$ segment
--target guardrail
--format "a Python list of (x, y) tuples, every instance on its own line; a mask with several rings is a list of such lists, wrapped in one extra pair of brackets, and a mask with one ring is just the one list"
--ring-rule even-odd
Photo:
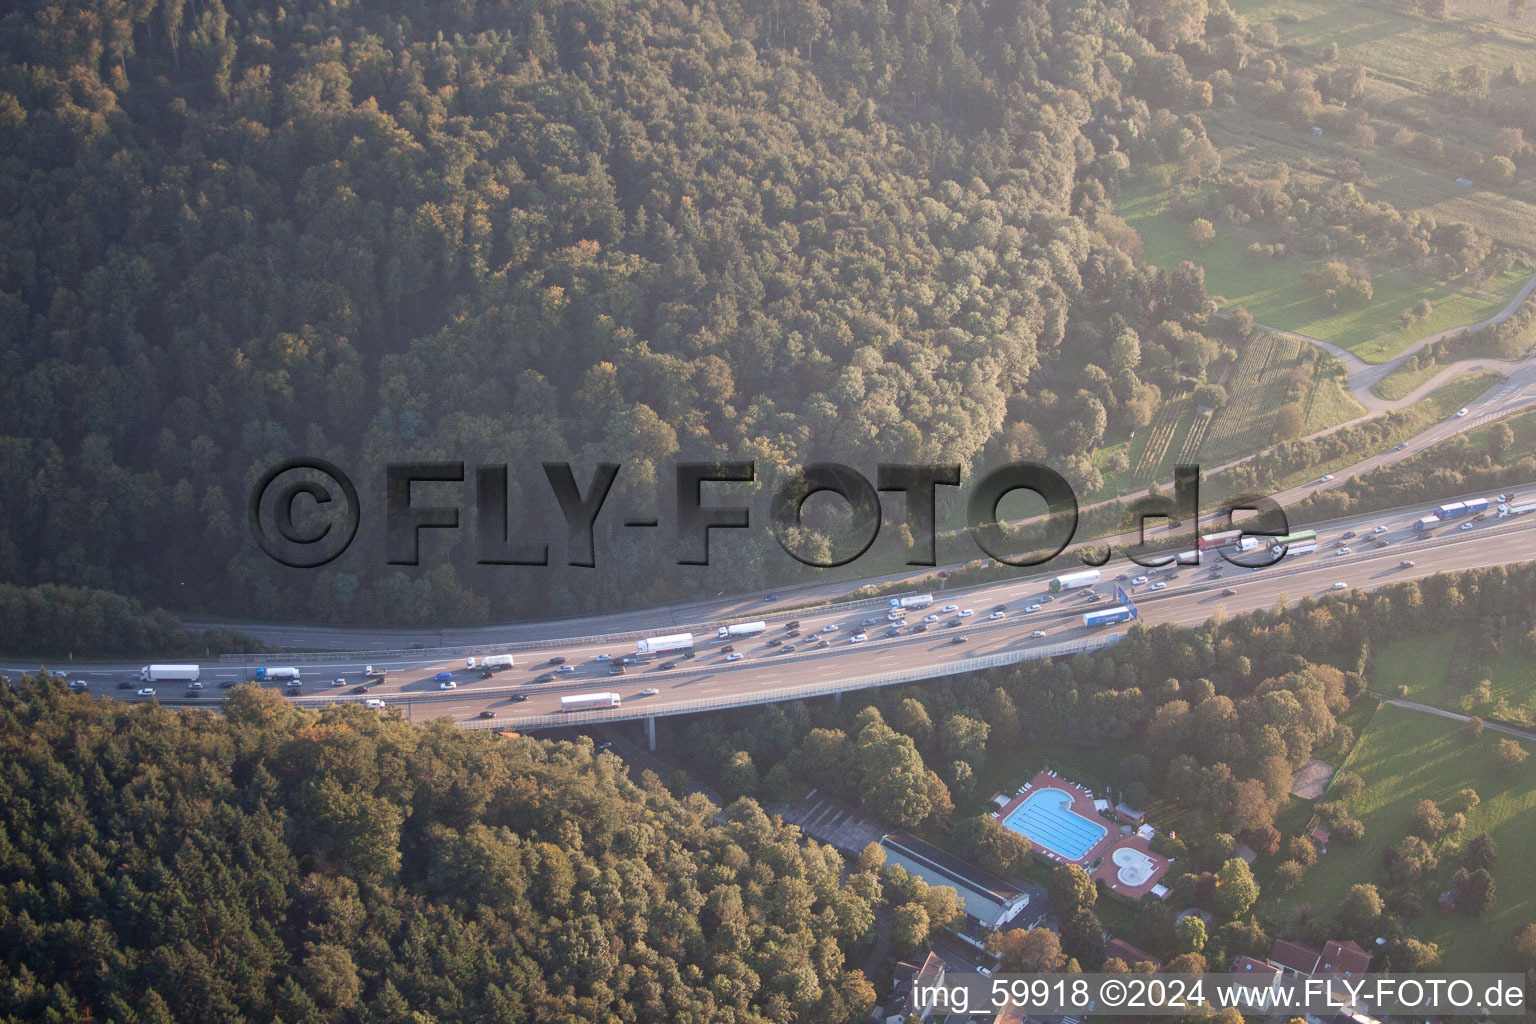
[[(626, 642), (664, 633), (687, 631), (708, 632), (728, 624), (759, 619), (782, 621), (805, 614), (859, 609), (874, 606), (887, 607), (891, 597), (909, 596), (922, 591), (914, 590), (906, 594), (889, 594), (834, 603), (778, 607), (770, 614), (733, 616), (687, 625), (662, 626), (654, 629), (537, 640), (512, 641), (507, 643), (362, 650), (324, 650), (325, 657), (367, 663), (418, 657), (427, 654), (453, 658), (522, 651), (547, 650), (567, 646)], [(1426, 506), (1427, 499), (1389, 508), (1351, 513), (1340, 519), (1294, 523), (1294, 527), (1323, 528), (1346, 527), (1355, 522), (1390, 516)], [(252, 666), (272, 661), (273, 655), (226, 654), (219, 657), (220, 664)], [(1486, 495), (1485, 490), (1433, 499), (1439, 503)], [(997, 581), (986, 581), (949, 592), (957, 595), (971, 590), (992, 585)], [(508, 631), (535, 624), (536, 622), (506, 623)], [(1529, 490), (1535, 483), (1508, 485), (1512, 491)], [(1052, 575), (1051, 569), (1041, 573), (1026, 574), (1024, 578)], [(452, 629), (496, 627), (452, 627), (436, 630), (440, 635)], [(862, 586), (879, 585), (879, 580), (864, 582)], [(665, 607), (656, 611), (664, 615)], [(557, 621), (545, 619), (537, 623)]]
[[(357, 651), (323, 651), (327, 659), (352, 660), (369, 663), (393, 659), (438, 655), (455, 658), (490, 654), (552, 649), (564, 647), (620, 643), (680, 632), (694, 632), (711, 639), (719, 626), (761, 620), (783, 621), (797, 618), (811, 610), (817, 613), (855, 610), (873, 606), (888, 607), (891, 594), (882, 596), (828, 604), (777, 609), (771, 614), (739, 616), (696, 623), (614, 633), (537, 640), (511, 641), (505, 643)], [(280, 660), (269, 654), (221, 654), (219, 664), (258, 665)], [(519, 623), (506, 626), (509, 630), (518, 628)]]
[(1113, 634), (982, 656), (941, 664), (924, 666), (802, 687), (789, 686), (750, 692), (738, 696), (691, 702), (633, 703), (610, 709), (467, 720), (457, 723), (461, 729), (482, 730), (555, 728), (589, 723), (681, 715), (821, 696), (945, 677), (1033, 660), (1085, 653), (1117, 644), (1124, 634)]

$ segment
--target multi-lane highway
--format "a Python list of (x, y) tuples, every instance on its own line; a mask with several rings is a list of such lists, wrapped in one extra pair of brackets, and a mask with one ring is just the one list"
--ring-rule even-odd
[[(1045, 573), (935, 595), (933, 606), (907, 614), (909, 624), (894, 628), (877, 604), (854, 609), (815, 609), (777, 614), (764, 635), (730, 642), (740, 660), (727, 661), (726, 642), (700, 631), (694, 659), (663, 655), (613, 676), (610, 660), (635, 653), (634, 642), (598, 642), (573, 636), (569, 645), (516, 654), (514, 666), (486, 680), (456, 659), (426, 650), (386, 663), (391, 673), (366, 696), (400, 706), (414, 718), (447, 716), (472, 720), (487, 710), (508, 726), (559, 711), (560, 696), (593, 691), (617, 692), (625, 702), (613, 717), (643, 717), (645, 706), (712, 706), (815, 687), (828, 681), (957, 664), (981, 656), (1027, 651), (1108, 634), (1124, 626), (1085, 631), (1082, 613), (1105, 606), (1115, 581), (1131, 591), (1145, 623), (1195, 624), (1216, 614), (1233, 615), (1344, 588), (1370, 589), (1439, 572), (1517, 561), (1536, 556), (1536, 514), (1506, 519), (1454, 520), (1422, 536), (1411, 525), (1428, 507), (1353, 517), (1318, 526), (1319, 550), (1261, 569), (1246, 569), (1209, 554), (1202, 566), (1150, 572), (1122, 559), (1106, 565), (1097, 603), (1080, 590), (1051, 595)], [(268, 664), (298, 665), (305, 678), (303, 704), (366, 699), (351, 692), (362, 681), (360, 660), (310, 654), (269, 659)], [(91, 692), (138, 701), (137, 664), (73, 670), (55, 664), (49, 667), (89, 682)], [(161, 684), (157, 696), (168, 703), (214, 703), (220, 683), (246, 681), (250, 671), (236, 663), (204, 665), (205, 696), (187, 702), (183, 685)], [(458, 688), (442, 692), (434, 675), (451, 671)], [(1346, 555), (1334, 546), (1350, 530)], [(789, 619), (797, 619), (799, 636), (789, 636)], [(913, 630), (925, 616), (934, 616), (921, 633)], [(346, 688), (326, 685), (336, 677), (347, 678)], [(1149, 575), (1148, 583), (1132, 586), (1131, 577)], [(667, 621), (655, 624), (658, 634), (672, 631)], [(851, 636), (862, 629), (869, 639), (853, 643)], [(39, 667), (6, 665), (7, 673)]]
[[(563, 637), (644, 630), (668, 631), (668, 627), (755, 614), (767, 595), (761, 592), (682, 601), (658, 607), (622, 610), (565, 619), (508, 623), (471, 627), (362, 627), (188, 618), (183, 623), (190, 629), (224, 626), (240, 629), (270, 645), (307, 650), (399, 650), (413, 643), (432, 648), (472, 646), (505, 642), (512, 633), (518, 641), (559, 639)], [(1340, 486), (1352, 476), (1362, 476), (1409, 458), (1449, 438), (1497, 419), (1536, 407), (1536, 358), (1524, 360), (1502, 381), (1469, 404), (1466, 416), (1453, 416), (1429, 428), (1405, 444), (1382, 451), (1336, 473), (1336, 479), (1322, 484), (1313, 481), (1286, 489), (1270, 497), (1287, 507), (1318, 491)], [(861, 585), (904, 582), (923, 589), (934, 585), (934, 573), (957, 564), (937, 569), (911, 570), (859, 581), (831, 580), (781, 588), (782, 602), (807, 603), (843, 600)], [(1122, 548), (1136, 539), (1125, 535), (1093, 541)], [(1204, 468), (1213, 475), (1231, 465)]]

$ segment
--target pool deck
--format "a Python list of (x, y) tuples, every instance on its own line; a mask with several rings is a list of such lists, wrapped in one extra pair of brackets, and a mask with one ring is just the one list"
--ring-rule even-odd
[[(1088, 869), (1091, 877), (1104, 883), (1108, 889), (1132, 899), (1138, 899), (1153, 889), (1169, 867), (1169, 860), (1151, 850), (1149, 841), (1136, 833), (1121, 834), (1118, 822), (1100, 812), (1096, 807), (1094, 794), (1085, 787), (1049, 771), (1041, 771), (1010, 798), (998, 793), (993, 802), (1000, 804), (992, 815), (1001, 823), (1031, 796), (1042, 789), (1055, 789), (1071, 796), (1070, 810), (1081, 817), (1104, 825), (1108, 830), (1104, 837), (1088, 849), (1080, 859), (1068, 859), (1021, 832), (1038, 857), (1052, 864), (1075, 864)], [(1129, 886), (1118, 881), (1118, 868), (1112, 860), (1113, 851), (1127, 846), (1147, 855), (1156, 865), (1148, 878), (1141, 885)]]

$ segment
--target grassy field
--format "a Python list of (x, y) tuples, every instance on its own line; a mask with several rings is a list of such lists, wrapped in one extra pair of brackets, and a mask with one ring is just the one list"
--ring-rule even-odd
[[(1361, 774), (1366, 786), (1352, 808), (1365, 826), (1365, 839), (1357, 848), (1334, 844), (1296, 890), (1279, 901), (1282, 910), (1308, 904), (1318, 907), (1335, 906), (1352, 884), (1379, 881), (1382, 849), (1401, 840), (1414, 804), (1423, 799), (1444, 800), (1471, 786), (1483, 800), (1469, 815), (1469, 835), (1486, 829), (1493, 838), (1500, 854), (1496, 871), (1497, 903), (1493, 912), (1481, 919), (1437, 912), (1432, 898), (1410, 927), (1416, 935), (1441, 946), (1441, 970), (1513, 970), (1518, 968), (1509, 947), (1513, 931), (1536, 918), (1536, 880), (1529, 871), (1524, 854), (1536, 845), (1536, 761), (1529, 762), (1514, 775), (1501, 774), (1494, 759), (1495, 734), (1487, 733), (1475, 744), (1464, 740), (1460, 723), (1384, 704), (1379, 708), (1344, 768)], [(1433, 883), (1425, 885), (1424, 894), (1439, 893), (1457, 865), (1447, 840), (1441, 840), (1440, 865)]]
[[(1296, 254), (1280, 261), (1253, 258), (1247, 251), (1250, 243), (1266, 241), (1262, 225), (1245, 229), (1222, 224), (1216, 238), (1200, 247), (1188, 239), (1188, 226), (1166, 209), (1170, 193), (1146, 188), (1126, 194), (1117, 210), (1141, 234), (1146, 262), (1169, 270), (1187, 259), (1204, 267), (1207, 293), (1226, 304), (1244, 306), (1263, 324), (1341, 345), (1370, 363), (1385, 361), (1419, 339), (1441, 331), (1496, 315), (1528, 279), (1521, 269), (1475, 282), (1470, 274), (1446, 282), (1434, 281), (1407, 267), (1381, 265), (1373, 270), (1373, 296), (1368, 302), (1332, 311), (1305, 276), (1325, 261)], [(1405, 329), (1398, 317), (1420, 298), (1429, 299), (1433, 313)]]
[(1403, 365), (1379, 381), (1371, 388), (1372, 392), (1382, 398), (1395, 401), (1408, 395), (1416, 388), (1443, 370), (1445, 366), (1437, 364), (1413, 368)]
[[(1370, 688), (1385, 697), (1410, 700), (1415, 702), (1448, 707), (1444, 687), (1454, 648), (1454, 637), (1448, 633), (1424, 635), (1397, 641), (1373, 653), (1370, 663)], [(1407, 692), (1400, 692), (1399, 687), (1405, 687)]]

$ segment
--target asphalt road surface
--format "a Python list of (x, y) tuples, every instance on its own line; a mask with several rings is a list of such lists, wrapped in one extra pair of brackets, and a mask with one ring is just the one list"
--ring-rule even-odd
[[(883, 635), (891, 625), (879, 607), (837, 612), (809, 610), (799, 616), (800, 637), (788, 637), (783, 615), (761, 636), (730, 642), (743, 658), (730, 663), (713, 634), (696, 636), (696, 658), (659, 656), (616, 677), (598, 656), (634, 654), (634, 644), (597, 644), (577, 638), (558, 650), (515, 655), (515, 665), (488, 680), (432, 650), (388, 663), (389, 676), (368, 695), (402, 707), (413, 717), (474, 718), (487, 709), (514, 727), (518, 718), (557, 712), (561, 695), (599, 691), (619, 692), (625, 704), (615, 717), (642, 714), (645, 702), (715, 704), (759, 693), (814, 686), (827, 681), (938, 664), (1111, 633), (1126, 626), (1084, 630), (1083, 613), (1111, 605), (1113, 575), (1121, 572), (1146, 624), (1196, 624), (1218, 614), (1229, 616), (1335, 591), (1335, 583), (1364, 590), (1442, 572), (1526, 560), (1536, 555), (1536, 514), (1507, 519), (1453, 520), (1423, 536), (1414, 532), (1411, 523), (1427, 510), (1419, 508), (1351, 518), (1320, 526), (1317, 553), (1291, 556), (1267, 569), (1244, 569), (1207, 554), (1205, 564), (1173, 570), (1146, 570), (1120, 559), (1106, 566), (1096, 603), (1083, 591), (1049, 594), (1046, 575), (1034, 575), (936, 595), (934, 606), (909, 613), (897, 636)], [(362, 681), (360, 663), (321, 654), (266, 662), (299, 666), (305, 679), (303, 704), (318, 704), (345, 694)], [(56, 664), (47, 667), (88, 682), (91, 693), (138, 701), (138, 663), (75, 669)], [(183, 684), (159, 684), (157, 698), (172, 705), (215, 704), (220, 684), (247, 681), (248, 669), (229, 663), (203, 666), (204, 696), (187, 702)], [(452, 672), (457, 688), (445, 693), (433, 677), (440, 671)], [(1361, 535), (1347, 540), (1348, 555), (1333, 545), (1350, 529)], [(927, 614), (937, 617), (922, 634), (911, 631)], [(38, 665), (6, 664), (7, 673), (37, 669)], [(559, 672), (550, 658), (561, 657), (572, 671)], [(850, 637), (863, 627), (869, 639), (855, 644)], [(1149, 575), (1147, 584), (1130, 586), (1133, 575)], [(325, 685), (337, 676), (348, 679), (345, 688)], [(660, 691), (652, 698), (638, 695), (646, 687)], [(1005, 607), (1000, 618), (988, 618), (999, 604)], [(786, 655), (782, 646), (793, 641), (797, 650)]]

